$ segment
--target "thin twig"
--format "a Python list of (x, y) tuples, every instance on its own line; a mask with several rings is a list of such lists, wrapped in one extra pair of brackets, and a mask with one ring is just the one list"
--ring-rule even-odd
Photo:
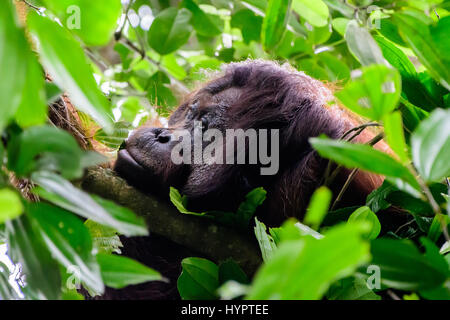
[(41, 8), (38, 7), (32, 4), (25, 0), (22, 0), (22, 3), (23, 1), (26, 5), (35, 10), (40, 11)]
[(358, 168), (356, 168), (352, 170), (352, 171), (344, 184), (330, 209), (330, 211), (333, 211), (336, 206), (340, 201), (353, 180), (355, 176), (358, 171)]
[[(353, 169), (340, 191), (331, 208), (330, 207), (330, 211), (332, 211), (342, 198), (345, 192), (348, 188), (353, 180), (359, 169), (355, 168), (356, 169)], [(372, 146), (379, 142), (379, 141), (383, 139), (384, 135), (384, 133), (379, 133), (379, 134), (370, 140), (367, 144)], [(332, 174), (333, 181), (335, 177), (342, 167), (338, 166)]]
[(400, 297), (391, 290), (389, 290), (391, 289), (387, 290), (387, 294), (394, 300), (403, 300)]

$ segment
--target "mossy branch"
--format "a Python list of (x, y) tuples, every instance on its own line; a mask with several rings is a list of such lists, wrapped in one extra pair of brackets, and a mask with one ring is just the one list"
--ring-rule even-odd
[(130, 186), (111, 170), (97, 167), (89, 169), (81, 184), (82, 188), (87, 191), (113, 201), (132, 210), (138, 215), (146, 219), (150, 233), (154, 233), (202, 254), (218, 263), (224, 261), (229, 258), (233, 258), (249, 276), (253, 274), (261, 263), (260, 251), (256, 241), (250, 234), (243, 234), (238, 231), (202, 218), (182, 214), (172, 205), (149, 195), (145, 195)]

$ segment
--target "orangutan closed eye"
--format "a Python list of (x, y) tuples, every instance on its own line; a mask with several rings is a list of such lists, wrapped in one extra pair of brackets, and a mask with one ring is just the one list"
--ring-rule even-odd
[[(357, 124), (348, 113), (335, 106), (329, 107), (328, 103), (333, 97), (331, 91), (322, 83), (294, 70), (267, 61), (248, 61), (226, 65), (222, 74), (191, 94), (169, 119), (168, 128), (140, 128), (128, 140), (125, 147), (120, 151), (115, 170), (132, 184), (144, 191), (167, 196), (171, 185), (189, 198), (189, 205), (192, 210), (235, 210), (249, 191), (257, 187), (264, 187), (268, 195), (264, 204), (256, 214), (269, 225), (277, 225), (290, 216), (300, 218), (306, 207), (312, 193), (320, 184), (327, 162), (318, 157), (308, 142), (309, 138), (323, 134), (337, 139)], [(381, 184), (382, 178), (361, 172), (356, 178), (342, 203), (346, 205), (361, 203), (370, 192)], [(215, 132), (215, 139), (194, 141), (196, 124), (201, 132)], [(341, 187), (349, 172), (344, 170), (331, 188), (336, 189)], [(215, 142), (214, 161), (205, 161), (210, 152), (202, 153)], [(179, 131), (190, 135), (180, 140), (190, 140), (187, 148), (180, 148)], [(370, 139), (369, 134), (359, 136), (355, 141), (364, 142)], [(245, 138), (245, 144), (234, 143), (239, 137), (238, 132)], [(200, 151), (200, 157), (195, 161), (195, 151)], [(186, 161), (175, 161), (174, 154)], [(235, 136), (228, 140), (230, 132), (234, 132)]]

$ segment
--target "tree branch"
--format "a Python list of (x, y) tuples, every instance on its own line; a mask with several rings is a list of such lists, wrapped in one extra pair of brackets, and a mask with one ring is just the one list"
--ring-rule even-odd
[(197, 217), (182, 214), (172, 205), (166, 203), (152, 196), (145, 195), (131, 187), (111, 170), (98, 167), (89, 169), (81, 184), (82, 188), (87, 191), (111, 200), (134, 211), (138, 215), (144, 217), (148, 224), (149, 231), (164, 237), (187, 248), (203, 254), (216, 262), (221, 262), (232, 257), (243, 269), (249, 275), (253, 275), (261, 263), (260, 251), (255, 240), (249, 236), (225, 226)]

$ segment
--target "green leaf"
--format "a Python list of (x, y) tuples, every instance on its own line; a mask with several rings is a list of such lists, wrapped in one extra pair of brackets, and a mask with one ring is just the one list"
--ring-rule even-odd
[[(450, 216), (442, 214), (437, 214), (433, 219), (431, 225), (428, 230), (427, 236), (431, 241), (436, 242), (439, 238), (443, 231), (443, 227), (444, 225), (447, 229), (450, 224)], [(440, 253), (445, 254), (445, 251)], [(450, 242), (447, 242), (447, 244), (450, 244)]]
[(123, 288), (129, 285), (133, 285), (143, 283), (150, 281), (165, 281), (160, 273), (136, 261), (126, 257), (111, 254), (99, 253), (97, 256), (97, 260), (100, 266), (102, 279), (107, 286), (112, 288), (119, 289)]
[(266, 198), (267, 193), (261, 186), (260, 188), (256, 188), (251, 191), (245, 196), (245, 200), (241, 203), (236, 213), (238, 219), (242, 219), (243, 222), (247, 227), (250, 220), (253, 216), (257, 208), (263, 203)]
[(411, 138), (412, 155), (415, 166), (422, 177), (427, 181), (439, 181), (446, 177), (450, 176), (450, 125), (450, 110), (445, 110), (437, 109), (425, 120), (421, 122), (419, 126), (414, 132)]
[(388, 182), (385, 180), (381, 186), (377, 189), (370, 193), (367, 197), (366, 201), (366, 205), (375, 213), (381, 210), (384, 210), (390, 207), (390, 204), (386, 201), (386, 197), (393, 191), (395, 190), (394, 186), (393, 186)]
[(327, 295), (327, 299), (332, 300), (381, 300), (381, 297), (376, 294), (368, 288), (367, 283), (363, 279), (359, 278), (349, 277), (350, 278), (343, 279), (336, 283), (337, 284), (332, 285)]
[(332, 228), (322, 239), (318, 240), (311, 237), (306, 237), (300, 240), (287, 241), (281, 244), (272, 258), (260, 268), (255, 277), (247, 299), (298, 299), (303, 300), (320, 299), (325, 293), (330, 285), (335, 281), (351, 275), (359, 265), (369, 260), (369, 245), (361, 239), (362, 228), (357, 225), (342, 225)]
[(0, 224), (1, 224), (8, 220), (14, 219), (23, 213), (23, 206), (19, 195), (15, 192), (9, 189), (0, 189)]
[(262, 257), (265, 262), (269, 261), (273, 256), (275, 251), (276, 251), (277, 247), (273, 238), (266, 232), (266, 228), (265, 224), (261, 222), (255, 217), (255, 225), (254, 229), (255, 235), (259, 245), (261, 251)]
[(9, 249), (8, 253), (13, 261), (22, 265), (23, 273), (27, 275), (27, 282), (29, 288), (37, 299), (44, 299), (55, 300), (60, 297), (61, 285), (61, 280), (58, 266), (55, 260), (51, 256), (39, 232), (33, 228), (29, 219), (25, 214), (17, 219), (6, 222), (6, 229)]
[(262, 26), (263, 18), (257, 15), (249, 9), (243, 9), (234, 13), (231, 18), (231, 27), (240, 29), (243, 37), (244, 42), (248, 44), (252, 41), (259, 41), (261, 37), (261, 30)]
[(182, 196), (176, 188), (170, 187), (170, 191), (169, 193), (170, 199), (180, 213), (216, 219), (216, 221), (235, 227), (240, 227), (244, 229), (248, 227), (250, 219), (251, 219), (258, 206), (262, 204), (266, 197), (266, 191), (262, 188), (255, 188), (247, 194), (244, 201), (240, 205), (236, 213), (219, 211), (207, 211), (199, 213), (191, 211), (186, 208), (188, 200), (186, 196)]
[(356, 223), (354, 222), (363, 223), (368, 223), (370, 226), (370, 230), (364, 235), (370, 240), (376, 239), (379, 234), (381, 230), (381, 225), (376, 214), (371, 211), (369, 207), (363, 206), (358, 209), (352, 213), (348, 220), (349, 223)]
[(314, 192), (312, 196), (305, 216), (304, 223), (310, 225), (314, 230), (318, 230), (319, 227), (328, 211), (330, 202), (332, 198), (332, 194), (330, 190), (326, 187), (322, 186)]
[(241, 283), (249, 283), (249, 279), (245, 273), (241, 268), (234, 260), (230, 259), (229, 259), (219, 265), (218, 273), (219, 281), (220, 285), (232, 280)]
[(198, 34), (203, 36), (210, 37), (216, 36), (221, 34), (223, 30), (223, 22), (219, 16), (205, 13), (193, 0), (183, 0), (179, 6), (189, 10), (192, 14), (192, 25)]
[(379, 36), (375, 36), (374, 38), (382, 50), (383, 56), (387, 59), (389, 63), (399, 71), (402, 76), (408, 77), (415, 77), (417, 73), (415, 67), (405, 54), (396, 46), (387, 40), (383, 37)]
[(324, 3), (331, 9), (335, 10), (339, 12), (344, 16), (348, 18), (352, 18), (354, 14), (354, 11), (351, 6), (350, 6), (343, 2), (339, 0), (323, 0)]
[(358, 78), (348, 83), (343, 90), (339, 91), (335, 95), (346, 107), (358, 114), (373, 120), (381, 120), (387, 114), (396, 108), (401, 94), (401, 81), (399, 73), (395, 70), (382, 65), (375, 65), (361, 69), (363, 74)]
[(140, 100), (138, 97), (129, 96), (124, 100), (121, 101), (120, 107), (121, 115), (120, 120), (127, 121), (125, 122), (133, 123), (137, 116), (140, 111), (145, 110), (145, 108), (141, 105)]
[(79, 293), (74, 289), (75, 290), (67, 290), (63, 291), (62, 296), (62, 300), (75, 301), (80, 301), (84, 300), (84, 296), (83, 295)]
[(326, 80), (333, 81), (337, 81), (342, 80), (347, 81), (350, 77), (350, 70), (345, 63), (328, 52), (322, 52), (317, 55), (321, 63), (324, 67), (328, 74), (328, 79)]
[[(411, 241), (404, 240), (382, 239), (377, 239), (372, 242), (371, 246), (372, 260), (371, 264), (376, 265), (380, 267), (381, 283), (391, 288), (409, 291), (422, 290), (434, 288), (438, 286), (444, 282), (448, 276), (448, 266), (443, 267), (446, 262), (442, 256), (438, 257), (432, 254), (432, 258), (422, 255)], [(430, 249), (431, 248), (427, 248), (427, 253)]]
[(115, 253), (120, 254), (122, 253), (120, 248), (124, 246), (123, 245), (118, 235), (118, 232), (114, 229), (100, 224), (92, 220), (87, 219), (84, 224), (88, 229), (91, 235), (94, 247), (101, 253)]
[[(436, 46), (433, 40), (429, 26), (424, 22), (416, 17), (416, 14), (413, 15), (408, 12), (404, 13), (396, 13), (393, 17), (395, 22), (399, 29), (400, 34), (405, 42), (412, 48), (414, 52), (433, 77), (437, 80), (450, 91), (450, 59), (448, 56), (448, 52), (441, 52)], [(447, 27), (443, 26), (449, 23), (444, 20), (442, 28), (432, 29), (436, 34), (436, 39), (441, 38), (437, 33), (442, 34), (443, 29)], [(448, 30), (444, 31), (448, 34)], [(444, 43), (448, 41), (447, 39)]]
[(82, 221), (70, 213), (64, 210), (45, 203), (29, 204), (26, 209), (29, 216), (35, 221), (44, 240), (52, 255), (59, 263), (67, 268), (75, 266), (79, 269), (79, 274), (81, 282), (90, 289), (98, 293), (103, 293), (104, 288), (100, 273), (99, 267), (92, 253), (92, 241), (88, 230), (84, 225)]
[(381, 19), (380, 23), (380, 27), (378, 30), (382, 35), (391, 41), (398, 45), (405, 47), (407, 47), (407, 45), (403, 40), (399, 33), (398, 27), (392, 22), (392, 18), (388, 18), (390, 19)]
[(29, 15), (28, 22), (28, 28), (38, 42), (38, 48), (42, 62), (47, 72), (51, 75), (54, 82), (61, 88), (68, 93), (73, 104), (81, 111), (89, 115), (109, 132), (112, 126), (112, 114), (110, 106), (107, 100), (98, 88), (91, 69), (80, 45), (70, 34), (56, 23), (45, 17), (39, 15), (33, 12)]
[(429, 111), (442, 106), (440, 99), (431, 94), (424, 83), (422, 83), (421, 76), (416, 71), (415, 67), (405, 53), (395, 45), (384, 38), (377, 36), (375, 39), (380, 47), (386, 60), (394, 67), (398, 70), (402, 78), (402, 91), (406, 96), (410, 103), (420, 106), (423, 109)]
[(99, 142), (112, 149), (118, 149), (126, 138), (128, 138), (129, 134), (132, 129), (131, 123), (124, 121), (120, 121), (113, 124), (113, 131), (111, 134), (107, 134), (104, 129), (99, 129), (94, 135), (94, 139)]
[(310, 25), (317, 27), (325, 27), (328, 23), (329, 12), (328, 8), (325, 3), (321, 0), (293, 0), (292, 5), (292, 9), (296, 12), (307, 21)]
[(102, 46), (108, 44), (117, 26), (117, 22), (122, 12), (121, 0), (97, 0), (93, 1), (89, 0), (43, 0), (47, 8), (53, 11), (58, 17), (64, 26), (73, 32), (83, 40), (83, 42), (90, 46)]
[(27, 73), (21, 101), (15, 115), (16, 122), (22, 127), (44, 124), (47, 118), (47, 108), (44, 87), (44, 75), (41, 68), (36, 59), (30, 51), (27, 63)]
[(70, 182), (55, 174), (44, 172), (36, 172), (31, 177), (33, 181), (43, 188), (34, 190), (38, 195), (65, 209), (88, 219), (91, 219), (103, 225), (113, 228), (122, 234), (129, 236), (149, 235), (148, 234), (144, 219), (135, 215), (131, 210), (117, 205), (111, 201), (103, 199), (97, 196), (88, 194), (79, 189), (75, 188)]
[(381, 50), (367, 29), (359, 26), (357, 21), (351, 20), (348, 24), (346, 29), (345, 38), (347, 42), (348, 47), (350, 51), (360, 63), (364, 66), (368, 66), (372, 64), (385, 64), (385, 60)]
[(450, 41), (448, 35), (450, 31), (450, 16), (446, 16), (439, 19), (437, 25), (432, 25), (430, 29), (432, 39), (434, 44), (438, 50), (439, 54), (446, 63), (450, 63), (450, 54), (449, 56), (450, 48)]
[(402, 164), (406, 164), (410, 162), (410, 159), (408, 155), (408, 151), (405, 139), (403, 128), (402, 117), (401, 113), (398, 111), (393, 113), (389, 114), (384, 117), (384, 127), (386, 139), (388, 143), (391, 148), (396, 154), (400, 160)]
[(82, 153), (75, 139), (67, 132), (57, 128), (48, 126), (36, 126), (25, 130), (8, 145), (8, 168), (13, 171), (19, 176), (26, 176), (30, 174), (34, 171), (41, 170), (58, 171), (65, 177), (69, 179), (77, 178), (82, 175), (82, 170), (81, 163)]
[(53, 83), (51, 82), (45, 82), (45, 92), (47, 104), (51, 104), (55, 102), (63, 93), (59, 87)]
[(186, 78), (187, 74), (184, 68), (178, 64), (178, 62), (174, 54), (169, 54), (171, 55), (167, 55), (163, 56), (162, 61), (162, 66), (174, 77), (179, 80), (183, 80)]
[(219, 286), (218, 270), (218, 266), (211, 261), (201, 258), (194, 258), (192, 257), (183, 259), (182, 264), (182, 272), (177, 282), (177, 286), (181, 297), (184, 300), (208, 300), (217, 299), (217, 294), (216, 292)]
[(157, 15), (152, 24), (148, 33), (148, 41), (150, 46), (162, 55), (168, 54), (174, 52), (187, 42), (190, 36), (192, 30), (192, 26), (189, 23), (191, 19), (192, 15), (190, 11), (184, 8), (178, 10), (172, 7), (162, 11)]
[(271, 235), (275, 241), (277, 245), (285, 241), (296, 240), (302, 239), (304, 237), (310, 236), (316, 239), (322, 239), (323, 235), (307, 226), (297, 221), (296, 219), (290, 218), (284, 222), (280, 228), (270, 228), (269, 231)]
[(448, 282), (441, 287), (429, 290), (422, 290), (419, 292), (422, 297), (429, 300), (450, 300), (450, 286), (449, 282)]
[(368, 145), (355, 144), (322, 137), (320, 138), (313, 138), (309, 141), (322, 157), (328, 158), (348, 168), (360, 168), (364, 170), (370, 171), (393, 178), (400, 178), (418, 190), (421, 190), (414, 176), (410, 173), (408, 169), (385, 153), (379, 151)]
[[(5, 77), (2, 81), (0, 88), (0, 96), (2, 100), (0, 106), (0, 133), (14, 115), (22, 100), (27, 80), (27, 73), (30, 57), (29, 49), (23, 32), (19, 27), (19, 23), (16, 16), (14, 7), (11, 1), (4, 1), (0, 15), (0, 70)], [(31, 85), (35, 85), (34, 78), (29, 80)], [(35, 93), (31, 91), (30, 95)]]
[(269, 0), (263, 21), (262, 28), (261, 37), (261, 41), (263, 46), (266, 50), (270, 50), (274, 48), (281, 40), (285, 32), (288, 19), (290, 13), (290, 9), (292, 0)]
[(332, 25), (335, 30), (343, 37), (345, 36), (346, 29), (348, 24), (350, 21), (350, 20), (346, 18), (339, 17), (332, 20)]
[(8, 268), (4, 263), (0, 262), (0, 299), (5, 300), (19, 300), (20, 298), (13, 287), (11, 285), (9, 281), (10, 273), (9, 269)]

